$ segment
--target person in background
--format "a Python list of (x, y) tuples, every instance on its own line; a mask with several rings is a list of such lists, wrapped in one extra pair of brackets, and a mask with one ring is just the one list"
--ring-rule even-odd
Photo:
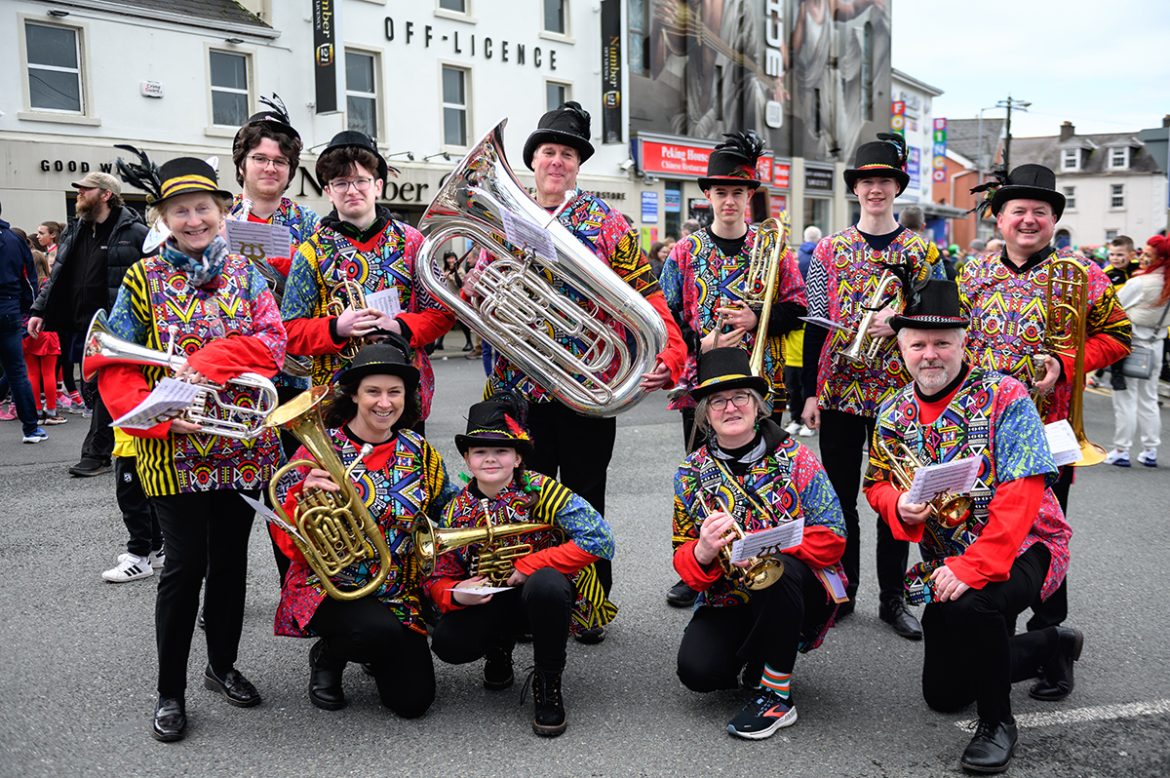
[[(1115, 293), (1120, 291), (1133, 274), (1139, 270), (1138, 254), (1135, 250), (1133, 240), (1129, 236), (1121, 235), (1111, 240), (1107, 250), (1107, 263), (1103, 268), (1111, 283)], [(1126, 378), (1121, 369), (1124, 358), (1109, 366), (1111, 390), (1122, 391), (1127, 389)], [(1088, 380), (1089, 387), (1097, 387), (1104, 374), (1105, 367), (1096, 371)]]
[[(26, 366), (33, 393), (34, 405), (41, 424), (47, 426), (64, 424), (68, 420), (59, 414), (57, 408), (58, 397), (56, 376), (58, 359), (61, 353), (60, 340), (56, 332), (42, 332), (39, 336), (26, 338), (23, 347)], [(45, 253), (39, 250), (23, 230), (13, 227), (13, 232), (25, 239), (32, 253), (37, 272), (38, 290), (48, 279), (50, 272), (49, 264)]]
[(806, 275), (808, 267), (817, 244), (823, 236), (820, 228), (813, 225), (808, 225), (803, 232), (803, 241), (799, 247), (797, 253), (798, 264), (801, 270), (802, 275)]
[(58, 246), (58, 242), (63, 226), (59, 223), (55, 221), (45, 221), (39, 225), (35, 235), (36, 242), (45, 253), (51, 270), (56, 260), (56, 255)]
[(29, 310), (36, 294), (35, 280), (37, 276), (32, 254), (27, 241), (15, 233), (7, 222), (0, 219), (0, 366), (12, 395), (16, 413), (22, 423), (23, 443), (38, 444), (49, 437), (38, 424), (36, 409), (23, 355), (22, 340), (24, 317)]
[(681, 224), (680, 233), (680, 240), (682, 240), (700, 229), (701, 225), (697, 219), (688, 219)]
[(652, 273), (655, 278), (659, 278), (667, 258), (669, 256), (671, 244), (666, 241), (656, 241), (651, 245), (648, 257)]
[[(466, 266), (455, 251), (449, 250), (442, 255), (443, 273), (443, 280), (448, 289), (457, 295), (461, 288), (467, 271)], [(481, 352), (474, 342), (479, 339), (464, 322), (457, 320), (455, 325), (464, 334), (465, 342), (462, 348), (463, 352), (475, 352), (477, 353), (467, 353), (467, 359), (479, 358)], [(444, 346), (445, 333), (436, 341), (434, 350), (442, 350)]]
[[(898, 222), (907, 229), (928, 241), (930, 256), (939, 254), (938, 247), (926, 232), (925, 213), (921, 207), (912, 205), (903, 209), (899, 217)], [(956, 261), (959, 255), (958, 246), (952, 245), (941, 253), (941, 258), (948, 280), (954, 280), (957, 274)]]
[[(802, 321), (799, 326), (784, 334), (782, 343), (784, 358), (784, 385), (788, 393), (788, 404), (791, 420), (785, 428), (786, 432), (803, 437), (812, 437), (817, 433), (802, 421), (802, 416), (805, 399), (801, 377), (803, 365), (803, 345), (805, 333), (805, 325)], [(815, 225), (805, 228), (804, 240), (797, 253), (797, 263), (802, 279), (806, 278), (813, 251), (821, 236), (821, 231)]]

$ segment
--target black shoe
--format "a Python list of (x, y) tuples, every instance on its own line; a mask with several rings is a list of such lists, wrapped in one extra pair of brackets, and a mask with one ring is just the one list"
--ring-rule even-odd
[(668, 604), (675, 607), (684, 608), (693, 606), (699, 593), (691, 588), (684, 582), (680, 580), (669, 589), (666, 596), (666, 600)]
[(342, 685), (342, 678), (346, 662), (340, 662), (324, 655), (327, 649), (324, 639), (317, 641), (311, 649), (309, 658), (310, 664), (309, 699), (314, 706), (326, 710), (335, 711), (344, 708), (347, 704)]
[(538, 735), (545, 737), (555, 737), (565, 732), (567, 725), (561, 688), (561, 672), (546, 672), (534, 669), (530, 674), (525, 687), (530, 683), (533, 691), (534, 705), (533, 731)]
[(921, 625), (918, 619), (912, 614), (901, 600), (897, 600), (887, 603), (882, 603), (879, 609), (879, 616), (881, 620), (891, 625), (897, 634), (909, 640), (921, 640), (923, 635)]
[(585, 629), (574, 636), (577, 642), (588, 645), (594, 645), (599, 644), (605, 640), (606, 636), (606, 631), (604, 626), (600, 626)]
[(86, 457), (83, 457), (77, 464), (68, 468), (68, 472), (75, 477), (91, 477), (107, 473), (112, 471), (112, 466), (110, 462)]
[(1057, 633), (1057, 656), (1045, 662), (1043, 677), (1029, 689), (1029, 694), (1032, 698), (1043, 701), (1059, 701), (1065, 699), (1074, 690), (1074, 664), (1079, 658), (1083, 649), (1084, 637), (1080, 630), (1061, 626), (1053, 627)]
[(492, 690), (502, 690), (511, 687), (514, 683), (514, 673), (512, 659), (512, 647), (496, 646), (487, 651), (483, 672), (483, 684), (485, 688)]
[(961, 765), (966, 771), (984, 774), (1000, 773), (1008, 768), (1018, 739), (1017, 728), (1014, 721), (1005, 723), (991, 724), (980, 720), (974, 736), (964, 751), (961, 760)]
[(184, 738), (187, 724), (184, 699), (159, 696), (153, 718), (152, 734), (155, 739), (164, 742), (174, 742)]
[(845, 618), (853, 614), (855, 609), (855, 599), (850, 599), (845, 602), (838, 605), (834, 621), (839, 622)]
[(473, 349), (473, 345), (469, 342), (462, 347), (461, 351), (465, 352), (469, 352)]
[(205, 687), (209, 690), (219, 693), (231, 704), (238, 707), (251, 707), (260, 704), (262, 698), (254, 686), (237, 670), (233, 668), (225, 673), (222, 679), (218, 677), (209, 665), (205, 670)]

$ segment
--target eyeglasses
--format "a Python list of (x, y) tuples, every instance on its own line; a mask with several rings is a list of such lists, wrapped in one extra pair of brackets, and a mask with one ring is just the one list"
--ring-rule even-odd
[(286, 159), (280, 159), (270, 158), (260, 154), (254, 154), (247, 157), (252, 163), (263, 168), (271, 164), (275, 170), (284, 170), (290, 167), (290, 162)]
[(744, 392), (740, 392), (734, 394), (729, 397), (723, 396), (710, 399), (708, 404), (711, 409), (721, 412), (726, 409), (729, 403), (733, 403), (736, 408), (742, 408), (748, 405), (751, 399), (751, 394)]
[(339, 193), (345, 193), (352, 187), (359, 192), (365, 192), (369, 190), (374, 180), (368, 177), (363, 177), (352, 180), (338, 179), (328, 183), (329, 188)]

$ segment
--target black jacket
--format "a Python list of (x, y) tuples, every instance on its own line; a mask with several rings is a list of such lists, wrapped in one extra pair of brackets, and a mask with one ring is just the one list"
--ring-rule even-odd
[(19, 315), (29, 310), (35, 290), (36, 273), (31, 252), (25, 240), (12, 231), (8, 222), (0, 219), (0, 315)]
[[(55, 263), (50, 277), (33, 304), (31, 314), (45, 319), (45, 329), (59, 332), (82, 331), (88, 326), (88, 321), (75, 321), (75, 302), (69, 299), (80, 280), (75, 278), (79, 262), (75, 250), (78, 231), (89, 226), (81, 220), (73, 220), (60, 237)], [(142, 247), (149, 230), (136, 212), (128, 206), (121, 206), (109, 216), (116, 220), (110, 235), (107, 254), (107, 309), (112, 308), (126, 270), (143, 256)], [(88, 312), (87, 318), (92, 316), (97, 310)]]

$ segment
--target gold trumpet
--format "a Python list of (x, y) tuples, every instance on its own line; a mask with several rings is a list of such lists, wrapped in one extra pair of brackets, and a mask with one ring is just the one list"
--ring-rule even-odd
[[(886, 270), (880, 278), (878, 284), (863, 307), (866, 312), (860, 320), (857, 332), (853, 340), (845, 350), (839, 353), (841, 358), (858, 367), (875, 364), (886, 338), (870, 337), (867, 332), (877, 312), (885, 307), (885, 298), (892, 284), (900, 280), (893, 272)], [(896, 310), (901, 304), (901, 292), (896, 290), (890, 299)]]
[[(364, 288), (358, 283), (350, 279), (343, 279), (331, 287), (325, 309), (327, 314), (333, 316), (339, 316), (348, 308), (359, 310), (367, 307)], [(338, 354), (343, 360), (352, 361), (362, 347), (374, 341), (367, 336), (362, 337), (351, 336)]]
[[(732, 542), (720, 547), (719, 556), (720, 566), (728, 578), (740, 583), (750, 590), (755, 591), (766, 589), (780, 580), (784, 571), (783, 561), (773, 557), (750, 557), (746, 568), (732, 563)], [(744, 539), (746, 534), (733, 515), (732, 530), (738, 540)], [(699, 500), (706, 514), (705, 519), (713, 513), (702, 492), (699, 492)], [(720, 500), (719, 508), (730, 516), (732, 514)]]
[(750, 369), (752, 373), (770, 380), (772, 376), (765, 376), (763, 365), (768, 336), (767, 332), (778, 272), (785, 255), (790, 227), (786, 211), (781, 220), (770, 218), (760, 224), (750, 257), (748, 269), (744, 277), (743, 302), (753, 308), (759, 308), (755, 340), (750, 358)]
[(508, 546), (500, 545), (500, 540), (544, 530), (560, 532), (559, 528), (544, 523), (528, 522), (496, 525), (492, 523), (487, 499), (483, 499), (480, 503), (488, 522), (484, 527), (462, 528), (437, 528), (426, 516), (419, 519), (412, 532), (415, 550), (423, 575), (429, 575), (433, 570), (436, 557), (478, 543), (484, 545), (471, 561), (470, 575), (483, 575), (495, 586), (504, 585), (512, 573), (516, 560), (532, 552), (532, 544), (524, 543)]
[[(275, 512), (298, 532), (290, 536), (319, 580), (323, 589), (331, 598), (344, 601), (355, 600), (375, 593), (387, 579), (392, 563), (391, 554), (382, 529), (372, 517), (349, 477), (368, 449), (347, 469), (343, 466), (326, 433), (319, 406), (331, 389), (327, 386), (317, 386), (301, 394), (274, 410), (267, 420), (268, 426), (291, 432), (314, 458), (293, 460), (278, 469), (271, 480), (268, 493)], [(277, 496), (276, 486), (285, 474), (297, 467), (314, 467), (326, 470), (339, 488), (338, 492), (317, 491), (302, 494), (290, 521)], [(340, 589), (330, 580), (354, 563), (377, 559), (377, 570), (366, 584), (355, 589)]]
[[(892, 449), (885, 439), (879, 436), (878, 443), (889, 461), (891, 477), (896, 485), (905, 492), (911, 488), (915, 474), (923, 465), (905, 443), (900, 440), (895, 440), (896, 450)], [(972, 505), (971, 496), (946, 493), (935, 497), (929, 503), (932, 517), (944, 527), (953, 528), (963, 523)]]

